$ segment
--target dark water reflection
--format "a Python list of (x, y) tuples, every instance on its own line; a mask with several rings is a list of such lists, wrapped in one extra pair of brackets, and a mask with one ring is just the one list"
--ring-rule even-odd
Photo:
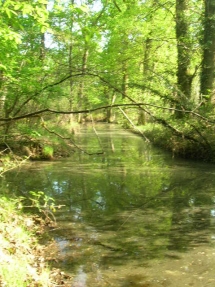
[(31, 190), (44, 192), (55, 199), (57, 203), (66, 205), (56, 214), (59, 225), (59, 229), (51, 231), (60, 248), (59, 263), (62, 268), (74, 275), (73, 286), (169, 286), (215, 286), (215, 277), (214, 272), (215, 254), (213, 250), (215, 241), (215, 166), (173, 159), (168, 155), (147, 145), (141, 138), (124, 131), (115, 126), (104, 125), (97, 127), (98, 138), (90, 125), (78, 132), (75, 139), (85, 149), (90, 153), (94, 153), (104, 151), (104, 154), (87, 155), (76, 151), (70, 159), (53, 162), (33, 163), (19, 170), (8, 173), (2, 181), (2, 185), (7, 184), (9, 189), (16, 193), (27, 195)]

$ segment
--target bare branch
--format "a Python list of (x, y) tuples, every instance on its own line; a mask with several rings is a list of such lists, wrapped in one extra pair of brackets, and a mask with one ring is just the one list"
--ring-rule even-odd
[(39, 110), (35, 112), (30, 113), (14, 117), (4, 118), (0, 118), (0, 122), (9, 122), (16, 121), (27, 118), (34, 117), (47, 113), (62, 114), (74, 114), (87, 113), (91, 113), (100, 110), (110, 108), (127, 107), (140, 108), (150, 106), (148, 107), (153, 107), (159, 109), (172, 111), (176, 111), (194, 115), (195, 116), (203, 120), (208, 122), (215, 123), (215, 121), (207, 118), (198, 113), (195, 112), (190, 110), (183, 110), (169, 107), (165, 107), (153, 104), (145, 103), (140, 103), (133, 101), (132, 99), (133, 103), (119, 104), (108, 105), (95, 108), (82, 110), (72, 111), (60, 111), (47, 108), (45, 109)]
[(134, 129), (136, 131), (144, 137), (146, 142), (150, 142), (150, 141), (140, 129), (138, 129), (138, 128), (132, 121), (124, 111), (125, 110), (120, 109), (122, 108), (120, 106), (119, 109), (123, 115), (132, 126)]
[(66, 76), (58, 81), (51, 84), (49, 84), (45, 86), (38, 91), (36, 92), (31, 96), (25, 100), (22, 104), (17, 110), (14, 115), (16, 116), (22, 109), (25, 105), (38, 96), (43, 92), (49, 89), (50, 88), (54, 87), (58, 85), (59, 85), (72, 77), (76, 77), (83, 76), (83, 75), (82, 71), (81, 73), (73, 74), (72, 75), (70, 74)]
[(120, 8), (115, 0), (113, 0), (113, 2), (115, 6), (119, 12), (122, 12)]
[(79, 150), (88, 155), (94, 155), (96, 154), (97, 155), (105, 153), (102, 151), (103, 152), (90, 153), (86, 151), (79, 146), (69, 137), (64, 137), (58, 133), (53, 130), (50, 130), (45, 124), (44, 120), (42, 118), (42, 125), (44, 129), (50, 133), (55, 135), (60, 138), (64, 140), (68, 141), (70, 142), (66, 144), (69, 146), (71, 146), (71, 144)]

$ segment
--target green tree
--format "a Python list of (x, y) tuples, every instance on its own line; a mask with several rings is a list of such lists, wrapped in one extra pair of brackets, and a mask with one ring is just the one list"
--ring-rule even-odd
[[(89, 0), (79, 1), (75, 0), (57, 1), (34, 0), (31, 4), (25, 1), (5, 0), (0, 5), (1, 43), (0, 66), (0, 116), (2, 136), (7, 135), (14, 130), (25, 133), (27, 129), (30, 134), (40, 134), (40, 127), (36, 125), (41, 120), (39, 116), (43, 115), (42, 122), (56, 127), (60, 123), (89, 120), (90, 109), (96, 109), (107, 104), (108, 109), (98, 111), (95, 117), (112, 122), (113, 105), (124, 105), (120, 112), (115, 112), (117, 122), (123, 122), (123, 114), (130, 123), (145, 124), (149, 121), (154, 121), (168, 128), (174, 136), (186, 138), (193, 143), (203, 143), (208, 146), (207, 127), (203, 120), (206, 115), (206, 109), (199, 107), (202, 95), (209, 103), (213, 97), (214, 79), (214, 4), (210, 1), (194, 1), (188, 0), (176, 1), (134, 0), (130, 1), (124, 0), (111, 1), (101, 0), (93, 1)], [(211, 109), (207, 114), (207, 119), (213, 120)], [(135, 110), (126, 105), (132, 105), (137, 105)], [(55, 111), (58, 117), (52, 117)], [(196, 120), (197, 115), (202, 121)], [(202, 63), (201, 71), (198, 70)], [(16, 124), (18, 119), (21, 124)], [(183, 116), (189, 113), (189, 117)]]
[[(45, 6), (46, 1), (39, 0), (35, 1), (31, 4), (21, 1), (12, 1), (6, 0), (1, 4), (0, 14), (1, 28), (1, 54), (0, 58), (1, 74), (1, 109), (2, 115), (6, 118), (17, 116), (27, 103), (28, 103), (34, 98), (32, 86), (37, 84), (39, 74), (41, 74), (42, 65), (40, 64), (38, 68), (41, 45), (41, 35), (48, 27), (47, 21), (48, 13)], [(9, 121), (5, 127), (5, 133), (7, 133), (10, 126)], [(33, 82), (32, 83), (29, 88), (29, 82)]]
[(204, 3), (205, 8), (204, 15), (204, 19), (203, 23), (204, 27), (204, 34), (202, 44), (203, 42), (203, 56), (202, 60), (201, 81), (201, 87), (200, 91), (203, 98), (210, 102), (212, 98), (214, 95), (214, 82), (215, 76), (214, 78), (215, 68), (215, 5), (214, 1), (210, 0), (205, 0)]

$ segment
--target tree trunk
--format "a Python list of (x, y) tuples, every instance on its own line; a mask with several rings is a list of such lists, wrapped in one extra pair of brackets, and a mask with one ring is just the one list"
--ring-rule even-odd
[[(177, 85), (178, 89), (177, 96), (181, 104), (175, 108), (182, 109), (186, 103), (187, 99), (190, 99), (191, 95), (191, 91), (192, 79), (193, 77), (190, 72), (190, 64), (192, 56), (192, 51), (190, 42), (189, 27), (188, 18), (186, 17), (186, 13), (188, 9), (187, 4), (187, 0), (176, 0), (176, 27), (177, 49), (178, 54), (177, 59)], [(183, 113), (177, 113), (177, 117), (183, 117)]]
[[(150, 32), (144, 44), (144, 50), (143, 67), (143, 82), (148, 80), (147, 79), (147, 78), (150, 72), (150, 65), (151, 67), (150, 59), (152, 44), (151, 36), (151, 32)], [(144, 110), (143, 109), (139, 109), (137, 123), (139, 125), (145, 125), (146, 123), (146, 114)], [(148, 92), (144, 89), (143, 90), (144, 95), (148, 96)]]
[[(72, 67), (73, 61), (73, 20), (71, 16), (70, 30), (71, 36), (71, 42), (69, 46), (68, 65), (69, 63), (69, 73), (71, 77), (70, 76), (69, 86), (70, 90), (69, 101), (69, 108), (71, 112), (73, 109), (74, 96), (73, 93), (73, 82), (72, 75), (73, 71)], [(70, 124), (73, 122), (73, 114), (69, 115), (69, 120), (68, 120)], [(74, 3), (74, 0), (71, 0), (70, 3), (73, 7)]]
[[(89, 54), (89, 50), (86, 43), (85, 42), (85, 47), (83, 56), (82, 61), (82, 72), (83, 76), (80, 80), (78, 96), (79, 105), (79, 109), (83, 108), (84, 104), (84, 80), (85, 82), (84, 76), (86, 73), (87, 66), (87, 62)], [(78, 121), (80, 123), (84, 122), (83, 121), (83, 114), (79, 114)]]
[(45, 58), (45, 33), (41, 33), (40, 38), (40, 49), (39, 54), (39, 58), (42, 62)]
[(122, 86), (123, 98), (126, 97), (127, 93), (128, 83), (128, 72), (126, 59), (124, 62), (123, 60), (122, 69), (122, 76), (123, 74), (122, 82)]
[(2, 88), (3, 87), (4, 77), (4, 73), (1, 69), (0, 71), (0, 116), (3, 117), (4, 117), (5, 113), (4, 115), (4, 106), (6, 98), (5, 94)]
[(215, 58), (215, 1), (213, 0), (205, 0), (205, 11), (204, 28), (203, 51), (202, 69), (201, 72), (201, 89), (200, 87), (201, 94), (205, 100), (205, 101), (210, 102), (211, 99), (214, 95), (214, 84), (215, 62), (214, 64)]
[[(110, 123), (114, 121), (115, 119), (115, 113), (114, 115), (113, 110), (111, 107), (107, 109), (107, 119), (106, 119), (108, 123)], [(111, 100), (111, 105), (112, 105), (114, 104), (116, 99), (116, 95), (114, 91), (112, 95), (111, 94), (111, 99), (110, 98), (109, 103), (110, 101)], [(110, 94), (110, 91), (109, 92)]]
[[(39, 59), (43, 62), (45, 58), (46, 49), (45, 44), (45, 33), (41, 33), (40, 36), (40, 46), (39, 55)], [(47, 11), (47, 4), (44, 4), (44, 7)]]

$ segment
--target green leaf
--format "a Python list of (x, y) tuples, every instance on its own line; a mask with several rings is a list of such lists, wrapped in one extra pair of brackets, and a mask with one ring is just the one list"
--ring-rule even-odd
[(32, 5), (25, 3), (22, 10), (23, 14), (24, 16), (24, 14), (28, 14), (31, 15), (33, 9)]
[(11, 10), (7, 8), (5, 8), (5, 11), (9, 19), (10, 17), (11, 19)]
[(86, 5), (82, 5), (79, 7), (81, 11), (85, 13), (89, 13), (89, 7)]
[(47, 5), (48, 3), (48, 1), (46, 0), (39, 0), (37, 1), (41, 4)]
[(5, 65), (1, 64), (0, 63), (0, 68), (1, 70), (5, 70), (6, 72), (7, 68)]

